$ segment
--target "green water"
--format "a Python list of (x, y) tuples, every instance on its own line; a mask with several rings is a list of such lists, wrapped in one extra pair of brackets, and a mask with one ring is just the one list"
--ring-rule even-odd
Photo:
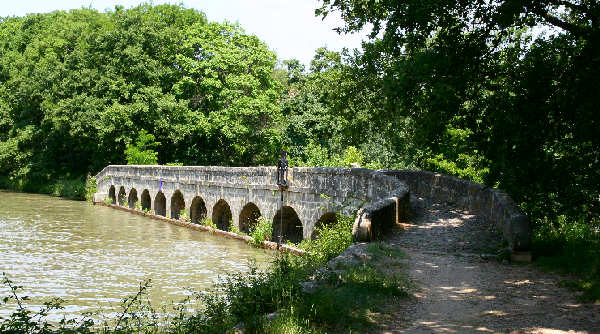
[[(76, 316), (83, 312), (106, 311), (119, 304), (123, 297), (135, 294), (141, 281), (152, 279), (149, 295), (153, 305), (158, 306), (180, 300), (190, 293), (189, 288), (195, 291), (205, 290), (228, 273), (242, 272), (248, 269), (250, 261), (255, 261), (259, 267), (264, 267), (274, 256), (273, 252), (253, 248), (239, 241), (217, 237), (205, 232), (196, 231), (86, 202), (71, 201), (42, 195), (10, 193), (0, 191), (0, 272), (5, 272), (10, 279), (23, 287), (22, 294), (28, 296), (33, 300), (28, 304), (34, 307), (53, 297), (59, 297), (66, 300), (65, 308), (54, 316)], [(5, 315), (14, 310), (14, 305), (0, 305), (0, 315)], [(6, 296), (9, 290), (4, 284), (0, 289), (0, 297)]]

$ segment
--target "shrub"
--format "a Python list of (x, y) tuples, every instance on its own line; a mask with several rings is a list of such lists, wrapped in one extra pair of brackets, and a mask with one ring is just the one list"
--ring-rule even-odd
[(202, 225), (215, 229), (217, 229), (217, 227), (215, 223), (213, 222), (211, 218), (204, 218), (200, 223), (200, 225)]
[(230, 231), (236, 234), (241, 235), (245, 235), (247, 234), (239, 230), (239, 228), (232, 222), (234, 221), (230, 221), (229, 225), (230, 229)]
[(273, 231), (272, 223), (268, 220), (264, 219), (263, 217), (259, 217), (257, 223), (252, 227), (250, 231), (250, 235), (253, 239), (252, 244), (256, 246), (262, 245), (263, 241), (271, 240)]
[(338, 255), (353, 243), (352, 228), (354, 218), (349, 216), (339, 215), (339, 217), (336, 223), (329, 226), (324, 226), (316, 228), (318, 238), (311, 240), (306, 240), (300, 243), (299, 247), (307, 251), (312, 261), (318, 264), (323, 264), (332, 258)]
[(189, 215), (187, 211), (188, 210), (183, 209), (180, 211), (179, 220), (181, 221), (189, 223), (191, 220)]

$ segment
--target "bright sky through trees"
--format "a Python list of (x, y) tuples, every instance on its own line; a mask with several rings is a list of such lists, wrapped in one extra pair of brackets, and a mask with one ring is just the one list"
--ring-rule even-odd
[[(275, 51), (281, 60), (295, 58), (308, 65), (313, 56), (316, 49), (325, 45), (331, 50), (340, 50), (344, 47), (353, 48), (358, 48), (364, 34), (341, 36), (336, 33), (332, 29), (342, 24), (341, 18), (335, 13), (323, 21), (314, 15), (314, 9), (318, 7), (318, 1), (314, 0), (188, 0), (181, 1), (165, 0), (163, 1), (153, 1), (154, 4), (169, 3), (174, 4), (183, 3), (185, 7), (199, 9), (205, 13), (210, 21), (221, 22), (225, 20), (234, 23), (238, 21), (247, 33), (255, 34), (271, 48)], [(61, 0), (57, 1), (37, 0), (21, 0), (19, 1), (0, 1), (0, 16), (22, 16), (28, 13), (42, 13), (57, 10), (77, 9), (83, 7), (89, 7), (102, 11), (109, 9), (113, 9), (115, 5), (123, 5), (126, 9), (143, 2), (143, 0)]]

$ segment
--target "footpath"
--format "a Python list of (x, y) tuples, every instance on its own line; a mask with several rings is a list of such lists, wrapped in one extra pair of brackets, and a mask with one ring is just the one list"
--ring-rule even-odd
[(393, 316), (378, 324), (376, 333), (549, 333), (600, 333), (600, 305), (578, 302), (575, 293), (556, 285), (563, 277), (555, 273), (543, 272), (531, 264), (511, 264), (486, 255), (498, 250), (500, 237), (493, 229), (488, 229), (479, 217), (455, 209), (445, 204), (427, 202), (421, 199), (416, 202), (417, 208), (410, 224), (406, 224), (404, 231), (396, 230), (384, 243), (388, 247), (400, 250), (407, 255), (400, 270), (412, 281), (410, 289), (411, 297), (391, 306), (395, 311)]

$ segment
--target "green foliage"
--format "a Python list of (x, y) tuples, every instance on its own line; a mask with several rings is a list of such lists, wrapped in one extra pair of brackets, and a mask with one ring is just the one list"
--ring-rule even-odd
[(200, 223), (200, 225), (203, 225), (209, 227), (213, 229), (217, 229), (217, 228), (216, 224), (211, 220), (213, 219), (206, 217), (208, 218), (204, 218)]
[(256, 246), (260, 246), (265, 241), (271, 240), (273, 232), (272, 222), (260, 216), (256, 224), (250, 229), (250, 235), (252, 238), (252, 244)]
[(388, 246), (380, 242), (375, 243), (370, 243), (368, 247), (367, 246), (367, 251), (372, 255), (375, 260), (380, 260), (386, 258), (394, 258), (399, 259), (406, 258), (406, 254), (405, 254), (400, 250), (396, 248)]
[(92, 201), (93, 197), (97, 190), (97, 182), (96, 178), (89, 175), (87, 176), (85, 185), (86, 187), (86, 193), (85, 197), (87, 201)]
[(319, 236), (313, 240), (305, 240), (300, 243), (299, 247), (305, 250), (309, 253), (307, 256), (316, 263), (325, 263), (329, 260), (338, 255), (353, 243), (352, 228), (354, 221), (353, 217), (339, 215), (338, 219), (336, 223), (329, 226), (325, 226), (317, 227), (315, 232)]
[(257, 37), (247, 34), (239, 27), (228, 24), (208, 23), (203, 13), (180, 6), (144, 4), (130, 9), (119, 7), (103, 13), (90, 9), (82, 9), (4, 18), (0, 22), (0, 171), (12, 188), (38, 192), (40, 186), (61, 178), (71, 179), (97, 172), (107, 164), (151, 164), (175, 161), (189, 165), (238, 165), (263, 164), (271, 161), (279, 146), (280, 136), (274, 125), (279, 118), (280, 84), (272, 77), (276, 57)]
[(181, 209), (179, 215), (179, 220), (187, 223), (191, 222), (191, 219), (187, 210), (183, 209)]
[(125, 150), (125, 155), (128, 165), (158, 165), (158, 153), (151, 149), (159, 146), (159, 143), (155, 142), (155, 138), (154, 135), (148, 133), (144, 130), (140, 130), (135, 144), (128, 144)]
[(236, 234), (241, 235), (245, 235), (247, 234), (239, 230), (239, 228), (232, 222), (234, 221), (230, 221), (229, 227), (229, 231)]
[[(54, 196), (77, 200), (85, 200), (89, 194), (91, 190), (86, 187), (86, 183), (85, 179), (81, 178), (71, 179), (66, 179), (60, 178), (54, 182), (44, 185), (39, 186), (37, 192)], [(29, 189), (34, 185), (28, 184), (25, 190), (32, 190)]]
[[(341, 73), (355, 73), (353, 81), (362, 83), (362, 88), (351, 90), (353, 97), (339, 109), (329, 100), (320, 104), (338, 115), (364, 109), (372, 112), (365, 128), (374, 125), (393, 148), (392, 152), (402, 166), (422, 168), (459, 176), (506, 190), (532, 220), (535, 234), (535, 256), (554, 257), (553, 264), (572, 273), (587, 275), (577, 267), (581, 260), (570, 261), (574, 253), (589, 258), (583, 249), (596, 247), (597, 234), (581, 233), (576, 242), (569, 235), (575, 230), (597, 229), (600, 219), (600, 137), (596, 134), (600, 120), (597, 105), (600, 88), (596, 83), (600, 73), (597, 56), (600, 52), (600, 30), (596, 23), (600, 7), (598, 1), (555, 0), (533, 1), (502, 0), (494, 2), (476, 1), (403, 1), (401, 6), (394, 0), (368, 2), (349, 0), (322, 0), (316, 14), (324, 16), (333, 11), (339, 12), (345, 21), (339, 31), (352, 32), (367, 28), (372, 29), (371, 39), (363, 45), (363, 50), (346, 59)], [(386, 161), (387, 152), (374, 159), (366, 155), (373, 143), (363, 145), (353, 144), (362, 149), (367, 160)], [(319, 138), (319, 145), (337, 150), (334, 145)], [(348, 89), (343, 74), (335, 85)], [(353, 124), (349, 117), (342, 117), (347, 125)], [(382, 121), (397, 133), (390, 133)], [(328, 124), (334, 133), (337, 127)], [(379, 152), (386, 152), (380, 145)]]
[(590, 226), (582, 221), (569, 221), (567, 216), (561, 216), (556, 227), (551, 224), (543, 224), (534, 232), (532, 250), (536, 258), (535, 263), (544, 268), (578, 275), (577, 279), (563, 282), (562, 284), (575, 290), (583, 291), (583, 301), (600, 301), (600, 234), (596, 228)]

